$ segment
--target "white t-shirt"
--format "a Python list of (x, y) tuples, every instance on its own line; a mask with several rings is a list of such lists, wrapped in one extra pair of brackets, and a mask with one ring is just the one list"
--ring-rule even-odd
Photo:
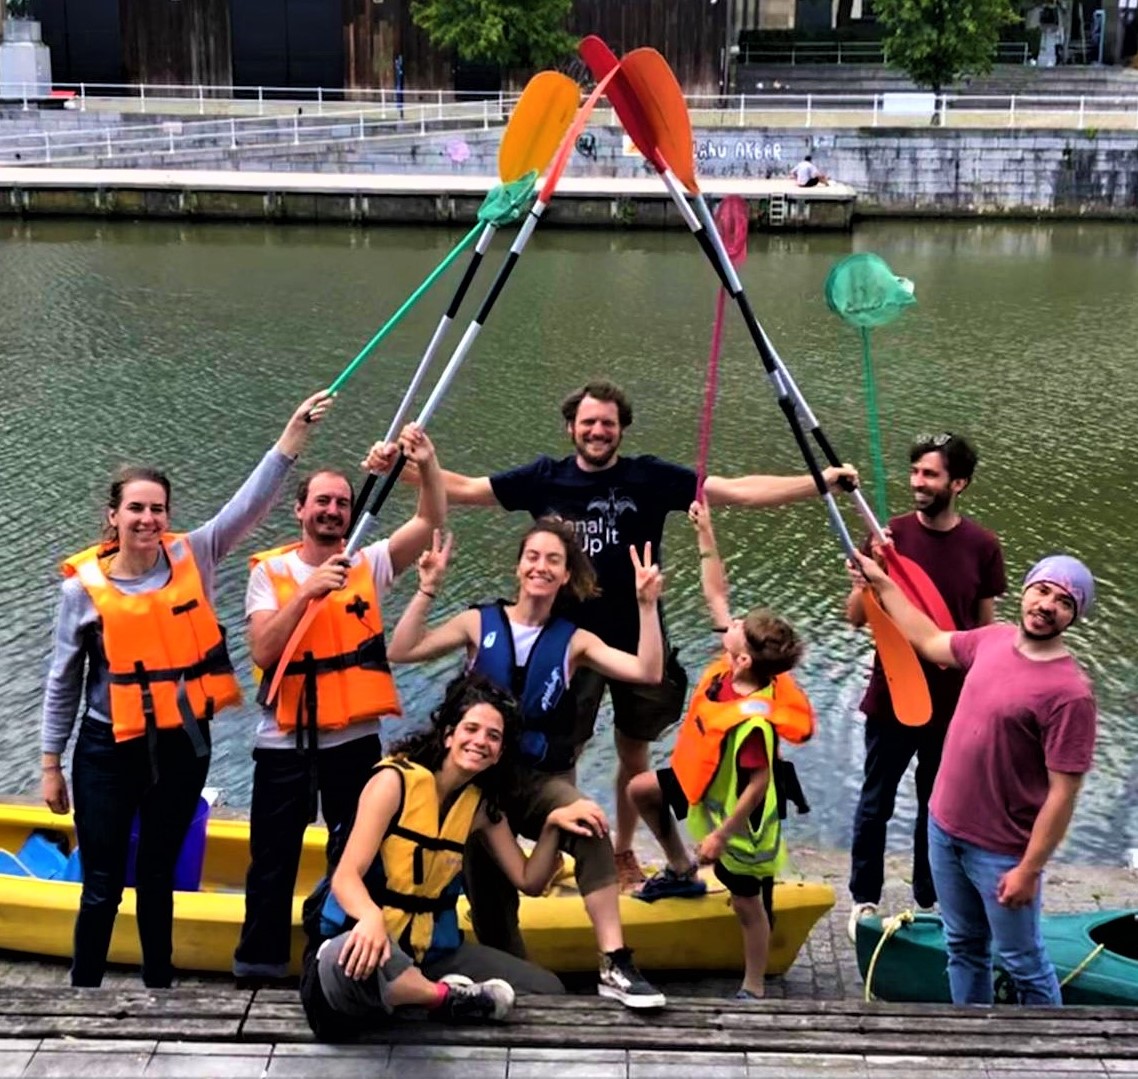
[(820, 176), (820, 170), (810, 161), (803, 160), (791, 170), (798, 185), (804, 185), (811, 180)]
[[(380, 602), (395, 578), (387, 538), (362, 548), (353, 556), (352, 565), (356, 565), (362, 557), (370, 564), (377, 595)], [(279, 604), (265, 565), (262, 561), (252, 571), (247, 588), (246, 601), (246, 618), (259, 611), (278, 611)], [(296, 748), (296, 731), (283, 731), (276, 721), (274, 708), (262, 708), (255, 740), (255, 748), (274, 749)], [(330, 748), (364, 737), (378, 737), (380, 725), (378, 720), (351, 724), (342, 730), (320, 732), (318, 745), (321, 749)], [(303, 584), (318, 567), (302, 561), (296, 549), (284, 555), (285, 565), (297, 584)]]

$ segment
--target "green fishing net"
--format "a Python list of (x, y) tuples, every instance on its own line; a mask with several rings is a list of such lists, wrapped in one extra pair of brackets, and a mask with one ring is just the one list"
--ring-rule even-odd
[(825, 284), (825, 299), (830, 309), (847, 323), (865, 329), (883, 326), (894, 320), (909, 306), (915, 303), (913, 283), (908, 279), (895, 275), (886, 262), (874, 253), (859, 253), (847, 257), (832, 267)]
[(500, 184), (488, 192), (477, 213), (478, 221), (500, 227), (516, 222), (528, 212), (536, 197), (534, 190), (538, 174), (534, 169), (514, 182)]

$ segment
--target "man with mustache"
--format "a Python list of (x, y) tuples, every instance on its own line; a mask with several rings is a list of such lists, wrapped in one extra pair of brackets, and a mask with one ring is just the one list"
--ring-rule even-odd
[(1024, 577), (1019, 625), (1001, 623), (963, 632), (943, 632), (914, 607), (871, 559), (859, 555), (859, 568), (901, 630), (928, 661), (964, 671), (963, 689), (948, 733), (930, 804), (929, 831), (930, 860), (944, 924), (951, 995), (955, 1004), (992, 1004), (992, 950), (1013, 980), (1020, 1004), (1061, 1005), (1060, 987), (1041, 935), (1041, 887), (1043, 868), (1066, 834), (1084, 774), (1092, 767), (1097, 711), (1090, 680), (1066, 648), (1063, 635), (1076, 619), (1088, 616), (1094, 606), (1095, 584), (1088, 567), (1069, 555), (1052, 555), (1036, 563)]
[(263, 671), (262, 695), (272, 680), (275, 664), (311, 600), (322, 601), (321, 609), (299, 644), (272, 707), (263, 706), (253, 752), (255, 765), (250, 821), (251, 861), (246, 880), (246, 915), (232, 970), (240, 981), (272, 981), (286, 977), (289, 971), (292, 901), (305, 827), (316, 818), (316, 795), (329, 830), (350, 818), (381, 754), (379, 731), (383, 716), (399, 716), (401, 708), (386, 656), (381, 600), (394, 578), (414, 562), (446, 519), (446, 495), (433, 445), (419, 426), (409, 423), (401, 433), (399, 443), (375, 448), (368, 460), (389, 468), (401, 448), (422, 478), (417, 512), (389, 537), (363, 547), (348, 561), (342, 553), (350, 522), (354, 491), (343, 472), (325, 469), (308, 475), (299, 485), (294, 509), (302, 540), (254, 555), (245, 604), (253, 663)]
[[(577, 625), (598, 635), (606, 645), (635, 654), (639, 635), (639, 619), (629, 547), (650, 544), (660, 563), (664, 522), (669, 512), (687, 512), (696, 495), (696, 472), (652, 455), (621, 455), (622, 436), (633, 420), (632, 404), (621, 387), (610, 381), (596, 378), (567, 396), (561, 405), (561, 414), (575, 453), (559, 460), (543, 455), (531, 462), (489, 476), (475, 477), (444, 471), (449, 502), (527, 512), (534, 518), (555, 514), (574, 523), (581, 545), (596, 569), (600, 595), (562, 613)], [(687, 684), (686, 673), (665, 641), (666, 662), (663, 681), (656, 685), (639, 685), (608, 679), (589, 669), (576, 673), (570, 688), (578, 702), (574, 737), (579, 753), (591, 736), (606, 685), (611, 695), (618, 766), (615, 785), (617, 827), (613, 839), (622, 890), (629, 891), (645, 880), (631, 846), (639, 815), (626, 790), (632, 777), (648, 770), (650, 744), (682, 716)], [(808, 499), (818, 494), (808, 474), (794, 477), (751, 475), (734, 478), (708, 476), (703, 489), (708, 505), (770, 507)], [(856, 470), (848, 466), (825, 469), (825, 479), (832, 488), (845, 476), (856, 478)]]
[[(854, 822), (849, 888), (853, 902), (847, 930), (855, 942), (857, 920), (876, 912), (882, 894), (887, 825), (892, 815), (898, 787), (912, 760), (916, 756), (915, 788), (917, 807), (913, 841), (912, 891), (917, 906), (931, 909), (937, 898), (928, 861), (928, 806), (945, 738), (963, 683), (961, 672), (923, 663), (933, 705), (931, 722), (921, 727), (904, 726), (895, 717), (880, 660), (875, 654), (872, 675), (860, 708), (865, 715), (865, 767), (863, 783)], [(958, 629), (967, 630), (993, 622), (995, 598), (1007, 590), (1003, 556), (997, 536), (958, 512), (957, 500), (971, 482), (977, 462), (976, 450), (958, 434), (919, 435), (910, 449), (910, 485), (915, 511), (889, 520), (888, 527), (896, 550), (923, 567), (942, 595)], [(860, 575), (856, 575), (847, 603), (847, 617), (856, 627), (866, 624)]]

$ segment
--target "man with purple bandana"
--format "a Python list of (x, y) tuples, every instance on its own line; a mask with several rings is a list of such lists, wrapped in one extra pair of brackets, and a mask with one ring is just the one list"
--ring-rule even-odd
[(1001, 623), (957, 633), (943, 632), (907, 600), (870, 557), (859, 556), (860, 571), (880, 595), (883, 606), (925, 659), (965, 670), (963, 689), (949, 729), (930, 805), (929, 836), (930, 864), (944, 922), (951, 994), (956, 1004), (993, 1002), (991, 950), (1011, 977), (1021, 1004), (1061, 1004), (1057, 973), (1045, 951), (1041, 931), (1041, 883), (1044, 866), (1067, 832), (1083, 776), (1091, 768), (1096, 728), (1096, 709), (1091, 682), (1063, 643), (1064, 631), (1094, 608), (1094, 579), (1085, 565), (1069, 555), (1053, 555), (1038, 562), (1024, 578), (1019, 625)]

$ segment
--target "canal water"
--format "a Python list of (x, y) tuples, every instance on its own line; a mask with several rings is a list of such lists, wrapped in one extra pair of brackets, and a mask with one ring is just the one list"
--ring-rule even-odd
[[(122, 461), (148, 461), (170, 469), (174, 482), (174, 525), (189, 529), (207, 518), (238, 485), (303, 396), (328, 383), (458, 238), (447, 230), (48, 222), (0, 225), (0, 367), (5, 405), (0, 447), (0, 741), (7, 791), (34, 792), (38, 783), (40, 702), (62, 558), (94, 540), (109, 472)], [(907, 446), (915, 432), (953, 430), (975, 438), (982, 462), (962, 507), (1000, 534), (1014, 588), (1001, 611), (1014, 617), (1018, 578), (1035, 557), (1061, 548), (1079, 554), (1096, 570), (1101, 596), (1098, 614), (1069, 638), (1095, 680), (1102, 717), (1096, 767), (1082, 795), (1064, 857), (1117, 864), (1138, 841), (1138, 700), (1133, 436), (1138, 399), (1134, 356), (1138, 330), (1138, 229), (1122, 224), (917, 223), (863, 224), (851, 235), (753, 235), (742, 275), (756, 309), (843, 456), (870, 472), (857, 334), (825, 309), (822, 289), (830, 265), (852, 251), (875, 251), (916, 284), (918, 305), (873, 336), (892, 511), (907, 510)], [(562, 395), (596, 373), (627, 387), (637, 412), (624, 449), (693, 461), (715, 291), (714, 277), (687, 233), (538, 231), (433, 425), (444, 466), (479, 475), (567, 448), (556, 407)], [(842, 622), (845, 569), (821, 507), (814, 502), (773, 511), (721, 510), (716, 519), (738, 609), (762, 602), (792, 617), (810, 646), (800, 674), (822, 718), (818, 737), (793, 753), (814, 810), (791, 822), (792, 844), (847, 846), (862, 764), (862, 729), (857, 708), (871, 656), (870, 639)], [(307, 464), (353, 465), (384, 427), (453, 286), (454, 277), (423, 301), (349, 384), (307, 454)], [(801, 472), (802, 465), (738, 317), (728, 319), (711, 466), (720, 474)], [(437, 616), (509, 591), (515, 541), (526, 521), (497, 511), (459, 508), (451, 515), (458, 548)], [(694, 546), (685, 518), (674, 514), (665, 538), (668, 620), (683, 661), (695, 675), (715, 646), (702, 605)], [(222, 566), (218, 605), (247, 687), (249, 663), (241, 629), (247, 553), (293, 536), (285, 504)], [(248, 705), (216, 721), (211, 779), (235, 806), (249, 803), (254, 712)], [(410, 724), (421, 721), (455, 663), (397, 670)], [(612, 739), (607, 712), (582, 764), (582, 785), (611, 807)], [(902, 788), (890, 845), (905, 848), (913, 814), (911, 779)], [(385, 515), (389, 527), (411, 512), (412, 496), (402, 489)], [(398, 585), (385, 613), (394, 621), (414, 586), (409, 578)]]

